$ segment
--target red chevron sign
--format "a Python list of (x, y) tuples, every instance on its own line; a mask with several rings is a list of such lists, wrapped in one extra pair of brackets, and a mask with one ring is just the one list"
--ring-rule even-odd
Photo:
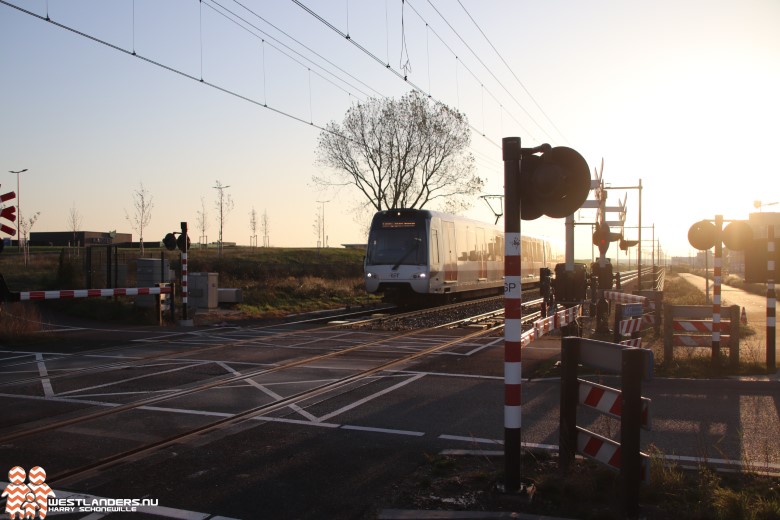
[[(16, 207), (12, 206), (7, 207), (0, 208), (0, 218), (4, 218), (12, 222), (16, 222)], [(16, 194), (13, 191), (0, 195), (0, 204), (16, 198)], [(12, 236), (16, 235), (16, 230), (4, 224), (0, 223), (0, 232), (8, 234)]]

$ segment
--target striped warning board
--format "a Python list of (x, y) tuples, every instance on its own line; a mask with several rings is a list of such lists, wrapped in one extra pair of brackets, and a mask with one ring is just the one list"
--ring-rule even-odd
[[(712, 333), (713, 327), (713, 320), (675, 320), (672, 324), (673, 331), (677, 332), (700, 333)], [(721, 333), (730, 331), (730, 321), (722, 321), (720, 324), (720, 329)]]
[[(588, 407), (592, 408), (615, 418), (620, 419), (622, 415), (622, 402), (621, 393), (619, 390), (578, 378), (579, 394), (579, 404)], [(643, 397), (641, 401), (642, 410), (641, 415), (641, 427), (647, 430), (651, 430), (650, 411), (651, 400)]]
[[(617, 442), (589, 431), (581, 427), (577, 427), (577, 443), (578, 451), (585, 456), (602, 463), (615, 470), (620, 470), (621, 464), (621, 446)], [(642, 481), (649, 482), (649, 458), (647, 454), (640, 453)]]

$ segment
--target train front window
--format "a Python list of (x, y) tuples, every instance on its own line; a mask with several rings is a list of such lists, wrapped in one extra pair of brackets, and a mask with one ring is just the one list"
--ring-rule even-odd
[(427, 263), (427, 245), (424, 227), (382, 227), (377, 229), (373, 229), (369, 241), (367, 253), (367, 265), (392, 265), (396, 267), (402, 265), (423, 265)]

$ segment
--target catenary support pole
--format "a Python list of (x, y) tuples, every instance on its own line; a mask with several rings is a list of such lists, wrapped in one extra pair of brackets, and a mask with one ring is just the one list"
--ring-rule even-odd
[(508, 137), (503, 139), (503, 146), (505, 205), (504, 225), (505, 229), (505, 360), (504, 368), (505, 396), (504, 410), (505, 488), (507, 493), (519, 490), (521, 473), (521, 364), (522, 306), (521, 275), (521, 232), (520, 183), (521, 143), (520, 137)]

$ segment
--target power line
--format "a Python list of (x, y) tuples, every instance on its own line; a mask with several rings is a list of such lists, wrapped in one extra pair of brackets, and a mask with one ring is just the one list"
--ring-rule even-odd
[[(237, 0), (232, 1), (254, 16), (276, 30), (283, 34), (302, 47), (346, 75), (381, 97), (385, 96), (368, 85), (336, 64), (329, 60), (313, 49), (304, 44), (260, 15)], [(279, 42), (291, 51), (304, 58), (301, 54), (283, 43)], [(369, 97), (370, 97), (359, 89), (352, 87)], [(270, 39), (274, 38), (264, 32)], [(215, 0), (210, 0), (215, 3)]]
[[(256, 38), (266, 43), (292, 61), (311, 71), (310, 67), (295, 58), (275, 45), (265, 41), (266, 38), (276, 42), (312, 65), (318, 68), (366, 97), (370, 97), (369, 94), (339, 77), (284, 43), (280, 41), (236, 13), (227, 8), (215, 0), (206, 0), (204, 3), (215, 12)], [(361, 81), (331, 62), (330, 62), (284, 32), (280, 31), (294, 41), (341, 71), (356, 81), (362, 84), (369, 89), (373, 90), (372, 88)], [(342, 91), (351, 95), (355, 95), (316, 71), (312, 71), (318, 76)], [(265, 38), (263, 38), (242, 24), (243, 23), (262, 34)], [(209, 1), (216, 6), (225, 11), (223, 12), (211, 5), (209, 5)], [(228, 14), (229, 14), (237, 19), (231, 18)], [(236, 19), (241, 20), (240, 24)]]
[(521, 87), (552, 126), (565, 141), (568, 142), (568, 140), (547, 114), (518, 77), (500, 53), (487, 36), (460, 0), (457, 0), (459, 4), (469, 18), (485, 39), (493, 50), (510, 72)]
[(253, 104), (325, 132), (343, 137), (332, 130), (301, 118), (248, 97), (226, 88), (194, 76), (183, 71), (156, 61), (120, 47), (116, 45), (45, 17), (8, 2), (7, 0), (0, 0), (0, 3), (13, 8), (23, 13), (47, 22), (58, 27), (120, 52), (139, 59), (168, 71), (172, 72), (181, 76)]
[(483, 61), (452, 25), (431, 1), (432, 0), (427, 0), (430, 5), (439, 16), (479, 62), (493, 78), (504, 90), (507, 94), (538, 128), (549, 137), (552, 138), (546, 131), (535, 119), (528, 111), (515, 97), (511, 92), (499, 79)]
[[(442, 105), (446, 106), (446, 104), (427, 93), (419, 86), (409, 80), (407, 76), (396, 70), (388, 64), (385, 63), (377, 56), (350, 36), (342, 31), (320, 15), (304, 4), (299, 0), (291, 0), (293, 2), (320, 22), (360, 50), (383, 67), (412, 87), (416, 91), (421, 94), (425, 95)], [(501, 145), (486, 136), (470, 123), (469, 126), (486, 140), (495, 146), (500, 149)]]
[[(422, 22), (425, 23), (427, 29), (434, 34), (434, 35), (455, 58), (456, 60), (456, 88), (458, 88), (457, 79), (457, 66), (459, 62), (468, 72), (482, 87), (484, 90), (484, 84), (480, 78), (460, 59), (458, 55), (427, 21), (410, 2), (409, 6)], [(511, 114), (508, 115), (528, 134), (535, 140), (537, 140), (530, 131), (519, 121)], [(488, 89), (487, 90), (489, 95), (500, 105), (500, 103), (494, 94)], [(458, 94), (458, 105), (460, 105), (459, 96), (459, 91)], [(484, 132), (481, 132), (482, 137), (485, 137)]]

